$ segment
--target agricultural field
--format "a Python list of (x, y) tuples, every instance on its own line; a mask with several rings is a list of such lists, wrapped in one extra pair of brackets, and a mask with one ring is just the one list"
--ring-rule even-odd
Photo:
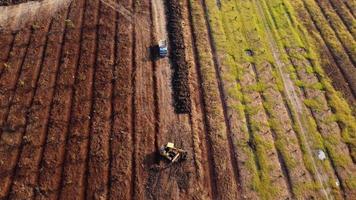
[[(200, 199), (228, 200), (257, 199), (267, 200), (308, 199), (356, 199), (356, 1), (348, 0), (46, 0), (37, 1), (0, 0), (0, 199)], [(188, 152), (187, 160), (170, 163), (159, 155), (159, 148), (169, 141)], [(168, 40), (169, 56), (162, 58), (157, 57), (156, 48), (160, 40)]]

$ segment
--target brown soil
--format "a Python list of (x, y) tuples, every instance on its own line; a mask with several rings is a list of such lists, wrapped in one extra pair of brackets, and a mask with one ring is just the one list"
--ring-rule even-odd
[[(222, 74), (231, 73), (219, 62), (223, 55), (216, 51), (210, 30), (209, 20), (203, 0), (196, 3), (198, 8), (192, 8), (192, 1), (137, 0), (73, 0), (68, 8), (60, 9), (58, 14), (39, 20), (28, 19), (30, 26), (21, 27), (18, 31), (4, 29), (0, 34), (0, 199), (202, 199), (258, 199), (260, 194), (253, 186), (254, 182), (268, 177), (270, 185), (276, 186), (280, 199), (293, 198), (292, 186), (306, 184), (316, 179), (306, 168), (298, 138), (284, 94), (274, 87), (277, 81), (274, 77), (274, 67), (270, 62), (244, 65), (248, 73), (240, 80), (224, 81)], [(159, 147), (170, 141), (189, 152), (187, 161), (170, 165), (157, 154)], [(259, 109), (255, 114), (239, 113), (230, 105), (240, 105), (238, 100), (225, 94), (231, 88), (237, 88), (239, 83), (244, 87), (242, 91), (248, 100), (243, 106)], [(341, 135), (337, 122), (326, 124), (320, 119), (331, 116), (329, 111), (319, 113), (310, 109), (324, 138), (330, 132)], [(168, 58), (152, 59), (150, 50), (160, 40), (167, 38), (169, 42), (170, 54)], [(347, 175), (352, 167), (345, 169), (332, 166), (330, 177), (338, 177), (343, 188), (347, 183)], [(289, 167), (277, 144), (281, 138), (288, 138), (283, 146), (291, 155), (293, 167)], [(247, 90), (261, 80), (269, 87), (264, 92)], [(276, 131), (267, 125), (272, 118), (282, 125)], [(324, 94), (306, 91), (305, 96), (298, 98), (321, 96), (326, 104)], [(313, 189), (302, 194), (304, 198), (320, 197)], [(335, 67), (343, 79), (342, 69), (337, 68), (340, 64), (336, 61), (325, 67)], [(198, 27), (194, 10), (199, 9), (202, 27)], [(334, 146), (349, 156), (347, 145)], [(347, 94), (352, 95), (352, 87), (341, 82), (340, 87), (348, 88)], [(255, 145), (258, 137), (270, 145)], [(0, 5), (7, 3), (20, 3), (25, 1), (0, 1)], [(314, 81), (302, 73), (300, 77), (306, 81)], [(259, 129), (252, 129), (251, 124), (263, 124)], [(271, 103), (272, 111), (265, 108), (265, 102)], [(346, 187), (344, 193), (351, 196), (352, 192)], [(327, 49), (325, 55), (333, 58)], [(351, 14), (341, 16), (347, 20)], [(257, 158), (257, 154), (267, 159)], [(304, 63), (292, 63), (299, 66)]]
[(11, 5), (18, 4), (30, 1), (42, 1), (40, 0), (0, 0), (0, 6), (7, 6)]

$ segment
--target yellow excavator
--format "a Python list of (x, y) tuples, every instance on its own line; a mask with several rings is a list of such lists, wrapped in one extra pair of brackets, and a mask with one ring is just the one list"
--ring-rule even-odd
[(185, 160), (187, 159), (187, 151), (175, 147), (174, 143), (168, 142), (167, 144), (162, 146), (159, 151), (160, 155), (165, 158), (172, 163), (173, 163)]

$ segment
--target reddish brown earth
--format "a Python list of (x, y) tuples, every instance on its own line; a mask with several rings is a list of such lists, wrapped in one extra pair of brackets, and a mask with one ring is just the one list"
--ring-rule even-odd
[[(248, 73), (240, 80), (246, 97), (254, 100), (245, 104), (263, 111), (244, 116), (244, 122), (227, 105), (233, 100), (224, 96), (224, 88), (213, 43), (207, 27), (202, 31), (194, 25), (190, 1), (141, 0), (73, 0), (68, 8), (64, 8), (53, 16), (44, 18), (16, 31), (1, 30), (0, 35), (0, 199), (193, 199), (257, 199), (259, 195), (255, 189), (250, 187), (253, 177), (249, 167), (249, 156), (260, 150), (249, 143), (241, 132), (246, 124), (261, 122), (263, 127), (255, 132), (264, 140), (275, 146), (276, 137), (285, 137), (297, 141), (298, 137), (292, 126), (290, 112), (284, 104), (284, 96), (274, 87), (275, 83), (271, 63), (258, 64), (248, 63), (244, 66)], [(281, 153), (274, 147), (265, 151), (272, 164), (268, 170), (268, 176), (273, 178), (273, 184), (281, 190), (279, 197), (286, 200), (293, 197), (291, 186), (305, 184), (313, 179), (303, 163), (303, 153), (296, 143), (285, 144), (295, 160), (295, 168), (287, 170)], [(171, 165), (161, 159), (157, 153), (159, 146), (171, 141), (188, 151), (188, 160)], [(342, 62), (333, 59), (326, 67), (327, 73), (336, 68), (335, 87), (345, 92), (354, 103), (354, 85), (345, 82), (354, 78), (341, 68)], [(314, 110), (310, 111), (325, 138), (332, 128), (339, 135), (341, 131), (336, 123), (324, 124), (322, 119), (331, 115), (331, 111), (323, 115)], [(168, 58), (152, 59), (152, 48), (162, 39), (168, 39), (172, 51)], [(280, 131), (272, 130), (268, 125), (271, 115), (264, 106), (266, 99), (274, 103), (272, 108), (281, 114), (275, 117), (282, 126)], [(327, 110), (326, 94), (307, 90), (302, 94), (307, 98), (319, 96)], [(271, 86), (264, 92), (246, 90), (262, 80)], [(198, 48), (203, 42), (208, 63), (198, 59)], [(335, 167), (335, 175), (342, 181), (347, 178), (347, 170)], [(298, 75), (309, 84), (316, 81), (302, 70)], [(329, 0), (337, 7), (347, 7), (338, 0)], [(251, 146), (251, 153), (239, 147), (243, 143)], [(294, 66), (304, 66), (309, 61), (299, 62), (292, 60)], [(321, 55), (332, 56), (329, 49), (321, 49)], [(346, 21), (353, 17), (350, 12), (340, 16)], [(335, 146), (348, 155), (348, 146)], [(6, 5), (23, 1), (0, 1), (0, 5)], [(205, 64), (211, 66), (211, 74), (204, 72)], [(314, 192), (306, 191), (304, 197), (315, 196)], [(352, 196), (354, 191), (342, 191)], [(345, 24), (352, 31), (352, 24)], [(256, 165), (261, 164), (255, 159)]]

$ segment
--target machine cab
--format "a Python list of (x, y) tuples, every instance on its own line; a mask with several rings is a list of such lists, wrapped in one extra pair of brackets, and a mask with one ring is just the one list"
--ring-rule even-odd
[(168, 55), (168, 51), (167, 42), (166, 40), (163, 40), (159, 41), (159, 46), (158, 44), (159, 52), (159, 57), (162, 58), (167, 57)]

